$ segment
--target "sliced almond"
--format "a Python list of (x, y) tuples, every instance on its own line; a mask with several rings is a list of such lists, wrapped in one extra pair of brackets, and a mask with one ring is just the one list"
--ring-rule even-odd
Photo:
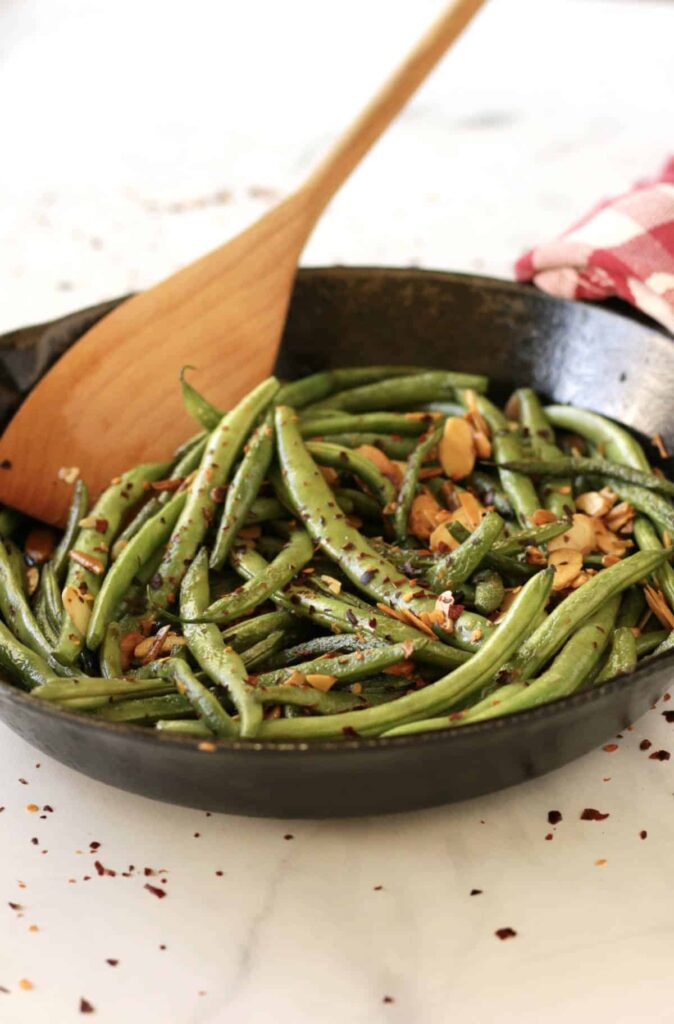
[(596, 491), (589, 491), (577, 496), (575, 501), (576, 507), (582, 512), (592, 517), (601, 517), (607, 514), (610, 510), (614, 502), (607, 495), (602, 492)]
[(410, 660), (404, 660), (395, 664), (394, 664), (383, 670), (383, 674), (406, 678), (408, 678), (413, 674), (415, 669), (414, 662)]
[(674, 630), (674, 612), (670, 608), (661, 590), (646, 584), (644, 588), (644, 594), (648, 605), (650, 609), (664, 627), (669, 630)]
[(541, 508), (534, 511), (530, 518), (533, 525), (540, 526), (556, 521), (557, 517), (554, 513), (546, 509)]
[(652, 442), (662, 459), (668, 459), (670, 454), (660, 433), (656, 433), (652, 438)]
[(604, 521), (607, 527), (614, 532), (624, 531), (627, 526), (631, 524), (635, 516), (635, 510), (628, 502), (623, 501), (613, 507), (609, 514), (604, 517)]
[(339, 479), (339, 475), (334, 468), (327, 466), (319, 466), (319, 470), (325, 481), (330, 487), (335, 487), (338, 483)]
[(301, 686), (306, 684), (306, 677), (301, 671), (293, 670), (287, 678), (286, 678), (281, 685), (288, 686)]
[(80, 551), (76, 549), (71, 549), (68, 553), (69, 558), (94, 575), (103, 575), (105, 571), (105, 565), (100, 559), (86, 552)]
[(429, 544), (432, 551), (440, 553), (446, 553), (455, 549), (459, 546), (459, 542), (455, 539), (447, 527), (446, 523), (442, 523), (433, 530), (430, 536), (430, 540)]
[[(487, 510), (471, 492), (466, 491), (459, 494), (460, 509), (464, 512), (469, 522), (471, 531), (477, 527), (480, 523)], [(457, 517), (455, 512), (453, 518)]]
[(321, 579), (328, 587), (331, 592), (335, 594), (340, 594), (342, 587), (342, 582), (329, 575), (321, 575)]
[(382, 450), (372, 445), (364, 444), (355, 449), (356, 452), (366, 458), (376, 466), (384, 476), (388, 478), (394, 486), (399, 487), (402, 480), (402, 474), (397, 464), (390, 459)]
[(328, 692), (337, 680), (337, 677), (333, 675), (317, 673), (309, 673), (305, 678), (307, 683), (315, 689), (319, 690), (322, 692)]
[(441, 506), (429, 492), (422, 492), (413, 499), (408, 520), (408, 529), (411, 534), (421, 540), (428, 541), (435, 526), (435, 516), (442, 511)]
[(572, 584), (582, 570), (582, 554), (578, 549), (560, 547), (549, 554), (548, 562), (555, 570), (552, 587), (554, 591), (564, 590)]
[(459, 480), (470, 474), (474, 468), (476, 455), (471, 428), (468, 422), (462, 417), (448, 417), (443, 430), (443, 434), (438, 446), (439, 460), (447, 476), (454, 480)]
[(36, 592), (39, 582), (40, 574), (36, 566), (27, 567), (26, 574), (26, 583), (28, 595), (31, 596)]
[(85, 600), (84, 596), (77, 587), (70, 585), (66, 585), (63, 590), (62, 597), (64, 608), (68, 616), (75, 627), (82, 636), (86, 634), (91, 614), (92, 605)]
[(603, 554), (614, 555), (620, 557), (624, 554), (630, 542), (623, 540), (607, 528), (601, 519), (594, 519), (595, 533), (595, 542), (596, 546)]
[(528, 564), (543, 566), (547, 564), (547, 560), (543, 551), (539, 548), (533, 545), (530, 545), (525, 548), (525, 556)]
[(588, 581), (591, 577), (587, 571), (581, 571), (578, 575), (573, 581), (571, 585), (572, 589), (576, 589)]
[(574, 548), (583, 555), (588, 554), (596, 548), (596, 520), (582, 513), (575, 513), (572, 517), (572, 523), (569, 529), (560, 535), (547, 542), (548, 552), (566, 548)]
[(617, 555), (613, 554), (604, 554), (601, 560), (601, 563), (604, 568), (608, 568), (612, 565), (617, 564), (621, 559)]

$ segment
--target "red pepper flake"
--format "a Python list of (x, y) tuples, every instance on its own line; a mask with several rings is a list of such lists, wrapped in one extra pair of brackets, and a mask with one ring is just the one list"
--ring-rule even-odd
[(342, 734), (347, 737), (352, 738), (358, 738), (359, 736), (356, 730), (352, 727), (344, 727), (342, 730)]
[(12, 469), (12, 463), (10, 459), (5, 458), (0, 461), (0, 469), (7, 470)]
[(666, 692), (663, 696), (663, 701), (669, 701), (671, 698), (671, 694), (668, 692)]
[(39, 841), (38, 837), (32, 837), (31, 839), (31, 843), (34, 845), (39, 845)]
[(95, 1009), (93, 1005), (85, 998), (81, 998), (79, 1006), (79, 1012), (85, 1014), (95, 1013)]
[(475, 888), (471, 890), (469, 895), (472, 896), (483, 894), (483, 890), (477, 889)]
[(649, 759), (652, 759), (660, 761), (665, 761), (669, 760), (671, 756), (670, 752), (663, 749), (655, 751), (649, 755)]
[(609, 812), (604, 813), (594, 808), (585, 808), (580, 816), (580, 820), (595, 821), (602, 821), (609, 817)]
[(602, 858), (599, 859), (595, 861), (595, 866), (602, 866), (606, 865), (608, 859)]
[(222, 870), (216, 870), (215, 872), (216, 876), (221, 877), (225, 874), (224, 873)]
[(283, 836), (284, 840), (292, 840), (294, 839), (294, 835), (289, 833)]
[(510, 927), (504, 927), (496, 930), (495, 934), (500, 940), (504, 940), (509, 939), (517, 935), (516, 931)]
[(160, 944), (159, 947), (160, 950), (165, 951), (167, 947), (166, 946), (165, 944)]
[(558, 810), (550, 810), (547, 815), (548, 824), (555, 825), (562, 821), (562, 813)]
[(549, 833), (545, 835), (545, 839), (546, 841), (550, 841), (554, 839), (553, 833)]
[(39, 811), (39, 809), (38, 805), (31, 803), (26, 805), (26, 811), (27, 811), (31, 813), (35, 813)]
[(166, 891), (158, 887), (152, 885), (147, 882), (143, 887), (158, 898), (161, 899), (167, 895)]
[(646, 830), (641, 830), (639, 834), (641, 839), (644, 840), (646, 839), (648, 834)]
[(394, 998), (386, 994), (383, 998), (382, 1002), (386, 1004), (390, 1004), (394, 1003)]
[(373, 887), (373, 891), (381, 891), (383, 890), (383, 886), (381, 885), (377, 885)]
[(26, 780), (23, 778), (19, 778), (18, 780), (21, 784), (26, 785), (28, 784), (27, 780)]
[(107, 868), (98, 860), (94, 861), (94, 866), (99, 876), (106, 876), (115, 877), (117, 873), (115, 870)]
[(669, 725), (670, 724), (674, 723), (674, 711), (665, 711), (661, 713)]
[(96, 841), (91, 841), (89, 845), (92, 852), (96, 851), (100, 848), (101, 844), (100, 842)]
[(618, 744), (614, 743), (605, 744), (602, 749), (606, 752), (613, 752), (619, 749)]
[(195, 832), (194, 834), (194, 838), (199, 838), (201, 834), (199, 832)]
[(9, 901), (8, 904), (10, 908), (16, 911), (20, 911), (23, 910), (23, 906), (20, 904)]
[(639, 745), (639, 749), (643, 751), (648, 750), (652, 746), (652, 742), (647, 739), (643, 739)]
[(0, 993), (6, 994), (10, 994), (10, 990), (4, 986), (0, 984)]
[(114, 958), (106, 958), (105, 962), (109, 965), (113, 967), (115, 967), (119, 964), (119, 960)]

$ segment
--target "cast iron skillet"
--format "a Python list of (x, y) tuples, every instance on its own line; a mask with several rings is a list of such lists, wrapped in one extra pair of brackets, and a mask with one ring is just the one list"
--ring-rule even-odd
[[(129, 725), (97, 722), (43, 703), (0, 681), (0, 716), (11, 728), (40, 749), (68, 765), (105, 782), (153, 798), (196, 807), (250, 815), (294, 817), (346, 816), (399, 811), (464, 799), (513, 784), (554, 769), (592, 749), (641, 716), (671, 683), (674, 658), (671, 654), (596, 689), (507, 718), (410, 737), (307, 744), (219, 741), (215, 752), (200, 752), (195, 740), (166, 736)], [(298, 276), (277, 370), (283, 377), (297, 377), (331, 365), (413, 362), (489, 374), (499, 399), (515, 384), (529, 384), (556, 401), (577, 403), (621, 420), (649, 437), (658, 430), (674, 450), (674, 414), (670, 408), (674, 371), (674, 344), (656, 330), (598, 307), (553, 300), (529, 288), (484, 278), (409, 270), (341, 268), (302, 271)], [(115, 304), (109, 303), (53, 323), (0, 338), (0, 415), (6, 415), (54, 357)]]

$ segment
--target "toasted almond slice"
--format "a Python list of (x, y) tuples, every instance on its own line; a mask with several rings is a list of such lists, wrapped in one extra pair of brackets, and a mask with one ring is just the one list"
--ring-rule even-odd
[(383, 674), (407, 678), (414, 674), (414, 663), (410, 660), (404, 660), (395, 664), (394, 664), (383, 670)]
[(88, 571), (96, 575), (102, 575), (105, 571), (105, 566), (102, 561), (89, 553), (80, 551), (72, 548), (68, 553), (69, 558), (81, 566)]
[(72, 585), (66, 585), (63, 590), (62, 597), (64, 608), (71, 621), (80, 634), (85, 635), (87, 630), (91, 613), (91, 604), (86, 601), (83, 595), (78, 588)]
[(439, 460), (447, 476), (454, 480), (459, 480), (470, 474), (474, 468), (476, 455), (471, 428), (468, 422), (462, 417), (448, 417), (445, 423), (442, 437), (438, 446)]
[(662, 459), (668, 459), (670, 454), (660, 433), (656, 433), (652, 438), (652, 442)]
[(471, 632), (470, 637), (471, 642), (476, 643), (482, 639), (483, 633), (482, 629), (478, 627)]
[(487, 510), (471, 492), (467, 491), (459, 493), (460, 508), (465, 512), (471, 525), (470, 526), (471, 531), (477, 527), (480, 523)]
[(518, 592), (523, 588), (519, 587), (514, 587), (516, 588), (507, 589), (505, 596), (499, 608), (497, 617), (495, 618), (494, 623), (497, 624), (503, 620), (514, 601)]
[(306, 682), (306, 677), (301, 671), (293, 670), (290, 675), (280, 684), (286, 686), (303, 686)]
[(571, 585), (572, 589), (576, 589), (585, 583), (591, 578), (589, 572), (585, 570), (580, 572)]
[(356, 695), (361, 694), (363, 688), (361, 682), (356, 682), (351, 684), (349, 688), (350, 692)]
[(673, 540), (671, 535), (668, 530), (663, 530), (662, 537), (663, 544), (667, 549), (672, 548), (673, 544)]
[(589, 554), (596, 546), (596, 520), (582, 513), (575, 513), (572, 517), (572, 526), (562, 534), (547, 542), (548, 552), (566, 548), (574, 548), (583, 555)]
[(337, 680), (337, 677), (333, 675), (317, 673), (311, 673), (305, 676), (306, 682), (315, 689), (319, 690), (322, 692), (328, 692)]
[(674, 613), (670, 608), (661, 590), (646, 584), (644, 587), (644, 593), (648, 606), (664, 627), (669, 630), (674, 630)]
[(435, 516), (442, 511), (441, 506), (429, 492), (422, 492), (414, 497), (411, 507), (408, 522), (408, 530), (414, 536), (423, 541), (428, 541), (435, 526)]
[(446, 553), (459, 547), (459, 542), (453, 537), (445, 523), (442, 523), (435, 528), (431, 534), (429, 543), (432, 551), (440, 553)]
[(576, 507), (582, 512), (592, 517), (601, 517), (607, 514), (612, 507), (613, 503), (608, 495), (598, 491), (589, 491), (577, 496), (575, 501)]
[(609, 514), (604, 517), (604, 521), (607, 527), (614, 532), (624, 530), (627, 525), (631, 523), (635, 516), (635, 510), (628, 502), (623, 501), (613, 507)]
[(528, 564), (543, 566), (547, 564), (547, 560), (543, 551), (539, 548), (533, 545), (528, 545), (525, 550), (525, 556)]
[(437, 639), (432, 629), (420, 618), (408, 608), (401, 608), (401, 614), (403, 621), (424, 633), (432, 639)]
[(339, 479), (339, 475), (334, 468), (327, 466), (318, 466), (319, 470), (325, 481), (330, 487), (335, 487), (338, 483)]
[(390, 459), (382, 450), (372, 445), (364, 444), (355, 449), (356, 452), (366, 458), (376, 466), (384, 476), (388, 478), (394, 486), (399, 487), (402, 480), (402, 474), (397, 464)]
[(252, 540), (258, 539), (261, 535), (262, 531), (262, 527), (257, 524), (251, 524), (253, 525), (244, 526), (239, 529), (237, 535), (237, 539)]
[(551, 552), (548, 559), (549, 565), (553, 566), (555, 570), (552, 587), (553, 591), (560, 591), (570, 586), (582, 570), (582, 554), (578, 549), (560, 547)]
[(606, 568), (618, 563), (621, 559), (617, 555), (613, 554), (606, 554), (602, 556), (601, 562), (603, 567)]
[(530, 518), (533, 525), (537, 526), (541, 526), (554, 521), (558, 518), (555, 514), (549, 510), (541, 508), (534, 511)]
[(622, 556), (630, 542), (623, 540), (607, 528), (601, 519), (593, 520), (595, 528), (595, 543), (598, 550), (605, 554)]
[(39, 571), (36, 566), (32, 566), (26, 569), (26, 583), (28, 595), (31, 596), (36, 592), (39, 582), (39, 578), (40, 576)]
[(335, 594), (340, 594), (342, 587), (342, 582), (329, 575), (321, 575), (321, 580), (326, 583), (331, 592)]

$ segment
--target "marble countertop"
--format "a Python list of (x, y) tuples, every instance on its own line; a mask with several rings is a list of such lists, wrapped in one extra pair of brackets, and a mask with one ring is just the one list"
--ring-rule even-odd
[[(459, 805), (380, 819), (310, 822), (247, 820), (161, 805), (105, 787), (64, 768), (0, 727), (0, 1020), (5, 1024), (77, 1021), (89, 1003), (100, 1023), (189, 1024), (274, 1022), (335, 1024), (531, 1022), (671, 1020), (674, 902), (669, 885), (674, 834), (672, 762), (650, 756), (674, 747), (664, 701), (614, 743), (541, 780)], [(125, 0), (15, 0), (0, 7), (0, 77), (3, 156), (0, 162), (0, 329), (9, 329), (149, 284), (234, 233), (294, 184), (439, 7), (438, 0), (345, 0), (335, 8), (303, 0), (234, 2)], [(671, 57), (674, 5), (658, 0), (494, 0), (332, 205), (305, 251), (304, 264), (371, 263), (430, 266), (510, 276), (512, 261), (526, 246), (563, 228), (597, 198), (655, 170), (667, 154), (674, 67)], [(609, 813), (603, 821), (579, 820), (585, 806)], [(561, 823), (549, 825), (548, 811), (561, 811)]]

